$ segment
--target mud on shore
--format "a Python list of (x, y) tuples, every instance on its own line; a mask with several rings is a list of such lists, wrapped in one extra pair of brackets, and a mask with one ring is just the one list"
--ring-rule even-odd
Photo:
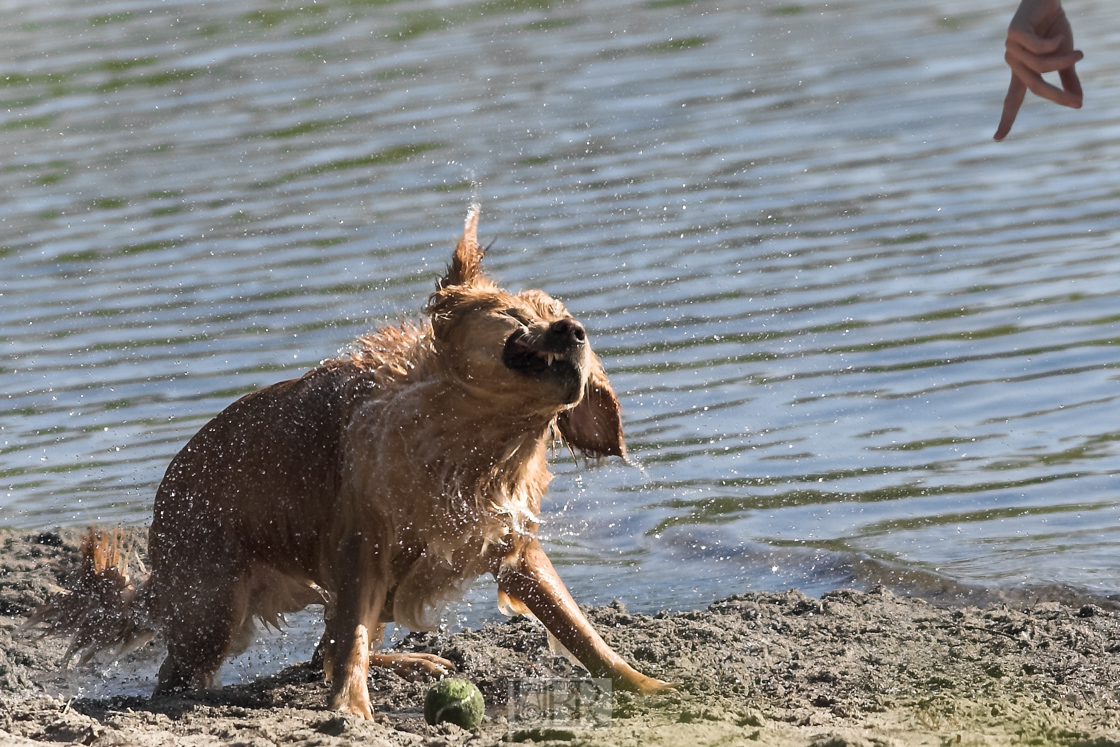
[(191, 695), (160, 697), (64, 698), (50, 695), (66, 680), (57, 670), (67, 642), (19, 631), (28, 613), (45, 601), (63, 566), (76, 557), (78, 532), (0, 532), (0, 745), (75, 742), (88, 745), (495, 745), (503, 743), (562, 745), (828, 745), (1120, 745), (1120, 613), (1091, 604), (1073, 605), (1055, 602), (950, 609), (886, 592), (835, 591), (816, 599), (797, 592), (736, 594), (697, 611), (652, 615), (631, 614), (619, 603), (589, 610), (589, 616), (613, 647), (644, 672), (680, 684), (676, 694), (646, 698), (615, 692), (609, 727), (583, 728), (570, 725), (534, 726), (506, 719), (510, 679), (580, 676), (565, 659), (550, 654), (543, 629), (527, 619), (516, 619), (458, 633), (409, 635), (398, 647), (435, 652), (453, 661), (484, 692), (489, 714), (480, 728), (469, 731), (451, 725), (427, 726), (421, 712), (427, 686), (376, 669), (369, 678), (377, 719), (365, 721), (325, 710), (327, 686), (306, 662), (253, 682)]

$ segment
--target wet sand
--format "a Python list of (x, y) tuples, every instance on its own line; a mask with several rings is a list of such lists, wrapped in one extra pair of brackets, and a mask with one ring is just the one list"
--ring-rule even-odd
[(523, 618), (450, 634), (411, 634), (399, 648), (435, 652), (453, 661), (485, 694), (489, 713), (482, 726), (470, 732), (451, 725), (428, 726), (421, 716), (426, 683), (408, 682), (389, 672), (374, 670), (369, 681), (377, 717), (369, 722), (325, 710), (327, 686), (306, 662), (250, 683), (197, 694), (156, 698), (63, 699), (50, 696), (64, 676), (56, 670), (67, 642), (18, 632), (28, 612), (45, 601), (63, 566), (75, 557), (79, 533), (0, 532), (0, 745), (76, 742), (91, 745), (346, 745), (493, 745), (510, 742), (561, 745), (882, 745), (1120, 745), (1120, 613), (1091, 604), (1071, 605), (1056, 601), (951, 608), (887, 592), (834, 591), (816, 599), (797, 592), (736, 594), (697, 611), (652, 615), (631, 614), (619, 603), (589, 610), (589, 616), (615, 649), (647, 673), (679, 683), (675, 694), (646, 698), (615, 692), (609, 727), (585, 728), (568, 725), (536, 726), (507, 720), (510, 679), (579, 676), (567, 661), (550, 653), (542, 629)]

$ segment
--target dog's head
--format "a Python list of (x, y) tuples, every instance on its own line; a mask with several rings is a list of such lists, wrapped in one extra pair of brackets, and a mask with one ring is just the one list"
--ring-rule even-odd
[(484, 253), (477, 241), (478, 206), (472, 206), (446, 275), (439, 282), (426, 307), (431, 318), (437, 353), (443, 363), (461, 384), (505, 411), (503, 415), (515, 420), (520, 414), (554, 418), (556, 427), (569, 445), (591, 456), (625, 455), (618, 401), (596, 356), (591, 350), (584, 327), (559, 302), (537, 289), (513, 294), (500, 289), (482, 274), (480, 264)]

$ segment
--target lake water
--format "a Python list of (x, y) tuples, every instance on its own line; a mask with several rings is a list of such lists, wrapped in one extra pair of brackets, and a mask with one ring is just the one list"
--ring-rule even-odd
[[(0, 41), (0, 525), (27, 528), (147, 521), (154, 491), (170, 458), (206, 420), (241, 394), (309, 369), (372, 326), (416, 314), (446, 261), (471, 198), (481, 200), (490, 274), (510, 288), (542, 287), (562, 299), (586, 325), (622, 399), (630, 451), (641, 466), (557, 464), (543, 529), (551, 553), (580, 602), (623, 600), (634, 610), (690, 608), (734, 592), (795, 586), (811, 592), (881, 583), (935, 595), (977, 588), (1107, 597), (1120, 591), (1120, 15), (1107, 0), (1069, 0), (1087, 103), (1078, 113), (1029, 99), (1007, 143), (991, 142), (1008, 78), (1001, 49), (1013, 2), (717, 3), (713, 0), (563, 2), (559, 0), (198, 2), (8, 1)], [(468, 621), (492, 614), (492, 590), (483, 583), (457, 615)]]

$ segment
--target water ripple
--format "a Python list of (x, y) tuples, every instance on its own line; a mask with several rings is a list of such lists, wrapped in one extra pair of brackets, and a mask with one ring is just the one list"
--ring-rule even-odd
[(0, 134), (9, 157), (0, 179), (0, 523), (27, 528), (104, 521), (144, 522), (165, 464), (201, 424), (239, 395), (310, 368), (374, 325), (415, 315), (443, 266), (467, 202), (482, 198), (493, 276), (513, 288), (546, 287), (583, 319), (623, 401), (630, 448), (641, 469), (559, 462), (544, 533), (582, 601), (626, 597), (635, 608), (690, 605), (732, 590), (797, 584), (811, 591), (891, 577), (915, 584), (1046, 585), (1103, 594), (1120, 594), (1117, 398), (1120, 204), (1112, 176), (1120, 160), (1120, 90), (1104, 70), (1115, 68), (1120, 20), (1105, 0), (1087, 0), (1071, 11), (1084, 50), (1085, 109), (1073, 113), (1029, 101), (1007, 143), (989, 142), (1007, 79), (999, 51), (1008, 9), (941, 0), (932, 6), (801, 4), (782, 13), (696, 2), (631, 4), (485, 0), (388, 4), (335, 0), (309, 5), (52, 1), (14, 6), (0, 36)]

